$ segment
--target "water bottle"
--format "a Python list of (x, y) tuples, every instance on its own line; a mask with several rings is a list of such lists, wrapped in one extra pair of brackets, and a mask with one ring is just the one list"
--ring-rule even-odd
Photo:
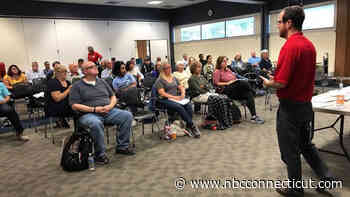
[(95, 169), (95, 165), (94, 158), (92, 153), (89, 153), (88, 162), (89, 166), (89, 170), (92, 171), (96, 170)]
[(166, 140), (170, 140), (171, 138), (170, 129), (170, 125), (169, 121), (166, 121), (164, 129), (165, 138)]
[(336, 97), (336, 106), (339, 107), (343, 107), (345, 102), (344, 98), (344, 94), (342, 90), (343, 89), (343, 85), (342, 80), (339, 85), (339, 89)]

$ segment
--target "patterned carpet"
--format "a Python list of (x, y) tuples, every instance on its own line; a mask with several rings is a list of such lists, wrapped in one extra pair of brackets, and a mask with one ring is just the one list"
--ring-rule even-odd
[[(146, 131), (144, 136), (141, 135), (141, 127), (135, 128), (136, 138), (136, 156), (127, 157), (127, 156), (114, 155), (114, 137), (108, 149), (108, 154), (111, 160), (110, 164), (106, 166), (99, 166), (95, 172), (86, 171), (75, 173), (68, 173), (61, 170), (59, 163), (60, 143), (52, 144), (49, 140), (44, 138), (42, 128), (38, 134), (28, 129), (27, 133), (31, 138), (31, 142), (23, 143), (15, 141), (12, 133), (0, 135), (0, 197), (44, 197), (48, 196), (71, 197), (119, 197), (134, 196), (138, 197), (193, 196), (242, 196), (247, 197), (264, 196), (269, 197), (280, 196), (271, 189), (192, 189), (188, 183), (182, 192), (175, 189), (174, 181), (180, 176), (187, 180), (196, 179), (241, 179), (267, 179), (276, 180), (286, 178), (286, 168), (280, 159), (275, 128), (275, 114), (277, 107), (273, 107), (273, 112), (265, 111), (264, 98), (260, 97), (256, 101), (258, 114), (266, 120), (265, 125), (255, 125), (246, 121), (225, 131), (218, 131), (202, 130), (202, 137), (198, 139), (179, 137), (174, 141), (170, 142), (159, 140), (157, 134), (151, 134), (150, 125), (146, 125)], [(350, 162), (342, 157), (321, 153), (335, 176), (343, 180), (343, 188), (332, 190), (333, 196), (350, 196)], [(317, 147), (333, 150), (339, 150), (339, 141), (336, 134), (329, 130), (316, 134), (314, 141)], [(316, 113), (316, 127), (325, 126), (334, 121), (337, 116)], [(303, 159), (303, 171), (304, 179), (317, 178)], [(350, 151), (350, 125), (347, 117), (345, 123), (346, 132), (345, 145)], [(69, 134), (71, 130), (54, 131), (57, 142)], [(305, 196), (323, 196), (312, 189), (307, 189)], [(276, 106), (277, 101), (273, 98)], [(195, 118), (199, 121), (199, 117)]]

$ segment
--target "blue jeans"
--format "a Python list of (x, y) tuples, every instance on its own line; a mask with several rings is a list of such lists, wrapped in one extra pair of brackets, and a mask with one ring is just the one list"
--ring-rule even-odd
[(193, 114), (192, 105), (191, 103), (185, 104), (187, 105), (182, 105), (167, 99), (160, 99), (159, 102), (160, 103), (164, 105), (166, 109), (170, 110), (174, 112), (177, 112), (186, 123), (187, 127), (191, 127), (193, 126), (192, 115)]
[(119, 132), (115, 132), (117, 133), (116, 139), (117, 137), (117, 149), (124, 149), (128, 148), (130, 140), (130, 136), (132, 124), (133, 117), (131, 113), (127, 111), (114, 108), (106, 114), (89, 113), (84, 115), (80, 117), (79, 121), (82, 126), (90, 129), (91, 134), (95, 141), (95, 150), (96, 156), (100, 156), (105, 154), (106, 148), (104, 141), (104, 124), (113, 125), (119, 125)]

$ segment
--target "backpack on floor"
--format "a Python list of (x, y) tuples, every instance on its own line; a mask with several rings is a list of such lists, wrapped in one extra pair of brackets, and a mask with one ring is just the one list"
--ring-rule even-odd
[(63, 170), (71, 172), (74, 171), (79, 171), (83, 170), (88, 169), (88, 160), (89, 154), (93, 154), (93, 146), (94, 144), (93, 139), (88, 131), (83, 128), (78, 128), (69, 138), (67, 142), (68, 143), (63, 143), (63, 147), (60, 166), (61, 165), (63, 169)]

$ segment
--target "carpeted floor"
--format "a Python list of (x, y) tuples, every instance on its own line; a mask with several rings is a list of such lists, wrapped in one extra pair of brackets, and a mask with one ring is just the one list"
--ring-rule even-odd
[[(60, 143), (52, 144), (49, 140), (44, 138), (42, 128), (38, 134), (30, 130), (25, 130), (32, 140), (26, 143), (16, 142), (12, 133), (0, 135), (0, 197), (23, 197), (27, 196), (38, 197), (54, 196), (67, 197), (103, 197), (107, 196), (120, 197), (134, 196), (138, 197), (195, 196), (244, 196), (248, 197), (263, 196), (269, 197), (280, 196), (271, 189), (192, 189), (189, 180), (194, 179), (230, 179), (234, 178), (242, 180), (261, 179), (282, 180), (286, 178), (286, 169), (280, 158), (275, 129), (275, 119), (276, 106), (270, 111), (265, 111), (264, 97), (256, 98), (257, 111), (267, 122), (263, 125), (255, 125), (246, 121), (225, 131), (217, 131), (203, 130), (200, 140), (186, 137), (178, 137), (176, 141), (170, 142), (159, 140), (157, 134), (151, 134), (150, 125), (146, 125), (146, 134), (141, 136), (141, 127), (135, 128), (136, 138), (136, 156), (127, 157), (127, 156), (114, 155), (115, 138), (111, 138), (113, 143), (109, 145), (108, 154), (111, 160), (110, 164), (106, 166), (99, 166), (95, 172), (87, 171), (75, 173), (68, 173), (61, 170), (59, 163)], [(333, 196), (350, 196), (350, 162), (343, 157), (320, 153), (336, 177), (343, 179), (343, 188), (332, 190)], [(321, 148), (340, 151), (339, 141), (335, 132), (329, 130), (315, 134), (314, 143)], [(316, 127), (325, 126), (334, 121), (337, 116), (317, 113), (316, 118)], [(303, 159), (303, 171), (304, 179), (318, 179)], [(182, 192), (175, 189), (174, 181), (180, 177), (186, 178), (187, 184)], [(345, 126), (345, 140), (346, 146), (350, 151), (350, 126), (346, 117)], [(56, 143), (69, 134), (71, 130), (55, 131)], [(323, 196), (312, 189), (307, 189), (305, 196)], [(275, 106), (277, 103), (276, 98), (273, 97)], [(199, 121), (199, 117), (195, 118)]]

